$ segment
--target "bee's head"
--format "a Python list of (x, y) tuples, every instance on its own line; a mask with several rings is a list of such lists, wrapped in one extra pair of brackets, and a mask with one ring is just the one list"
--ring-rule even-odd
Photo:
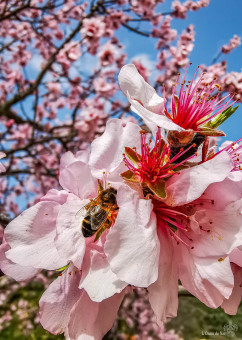
[(116, 198), (117, 190), (111, 187), (107, 189), (102, 192), (101, 198), (103, 202), (108, 203), (112, 203), (114, 205), (116, 202)]

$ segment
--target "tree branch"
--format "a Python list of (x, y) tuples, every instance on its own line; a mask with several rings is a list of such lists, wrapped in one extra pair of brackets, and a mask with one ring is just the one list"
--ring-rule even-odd
[(21, 7), (16, 8), (16, 9), (9, 12), (8, 14), (4, 15), (0, 15), (0, 21), (3, 21), (12, 17), (13, 16), (14, 16), (23, 10), (29, 7), (30, 6), (30, 2), (32, 1), (29, 0), (28, 2)]
[(123, 23), (122, 22), (122, 26), (123, 26), (131, 31), (132, 31), (138, 34), (146, 37), (150, 37), (150, 35), (151, 34), (147, 33), (140, 31), (139, 30), (132, 27), (127, 24)]
[[(15, 95), (10, 99), (0, 106), (0, 116), (4, 116), (5, 112), (9, 112), (10, 107), (23, 100), (34, 92), (40, 84), (42, 80), (46, 73), (50, 68), (55, 61), (58, 54), (64, 47), (65, 45), (71, 41), (80, 30), (82, 26), (83, 22), (83, 20), (81, 20), (78, 24), (77, 26), (66, 39), (56, 50), (48, 60), (45, 66), (42, 70), (37, 77), (35, 82), (34, 83), (30, 85), (28, 89), (22, 92), (20, 92)], [(99, 0), (96, 4), (96, 5), (91, 8), (90, 12), (84, 19), (91, 17), (103, 3), (103, 0)]]

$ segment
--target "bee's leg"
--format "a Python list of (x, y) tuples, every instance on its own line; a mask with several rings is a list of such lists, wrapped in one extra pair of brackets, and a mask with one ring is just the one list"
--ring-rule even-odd
[(118, 209), (119, 211), (119, 208), (116, 202), (114, 206), (113, 204), (112, 210), (116, 212)]
[(90, 200), (90, 201), (85, 207), (86, 210), (90, 209), (93, 204), (93, 201), (95, 200), (91, 199)]
[(110, 224), (109, 228), (114, 224), (116, 219), (118, 210), (120, 208), (116, 207), (113, 211), (113, 212), (108, 218)]
[(112, 216), (108, 217), (103, 226), (104, 226), (104, 227), (109, 229), (112, 225), (112, 221), (111, 220), (110, 221), (111, 217)]

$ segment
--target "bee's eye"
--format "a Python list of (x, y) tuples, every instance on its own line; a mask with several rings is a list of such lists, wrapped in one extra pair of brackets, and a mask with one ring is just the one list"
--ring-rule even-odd
[(103, 201), (106, 201), (104, 202), (109, 201), (109, 195), (106, 193), (105, 192), (102, 196)]

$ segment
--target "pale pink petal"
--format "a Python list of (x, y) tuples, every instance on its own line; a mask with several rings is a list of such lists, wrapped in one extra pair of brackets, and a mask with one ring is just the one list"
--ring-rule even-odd
[(60, 190), (52, 189), (48, 191), (46, 195), (41, 198), (40, 201), (51, 201), (59, 203), (61, 205), (65, 203), (68, 197), (69, 193), (67, 191), (63, 190)]
[(231, 253), (229, 256), (230, 260), (230, 262), (232, 262), (241, 267), (242, 267), (242, 250), (238, 249), (240, 248), (235, 248)]
[(68, 326), (68, 330), (66, 335), (67, 339), (76, 340), (102, 340), (103, 336), (111, 329), (114, 322), (120, 305), (123, 299), (125, 293), (124, 291), (100, 302), (101, 303), (94, 302), (90, 299), (87, 293), (84, 290), (79, 300), (72, 309), (70, 319)]
[(80, 279), (80, 272), (74, 267), (71, 264), (70, 267), (49, 286), (42, 296), (39, 302), (40, 308), (40, 322), (45, 329), (52, 333), (57, 334), (62, 333), (65, 331), (68, 324), (71, 310), (75, 303), (77, 302), (81, 295), (81, 291), (78, 287)]
[(177, 315), (178, 301), (178, 271), (176, 258), (174, 256), (174, 250), (173, 241), (165, 228), (164, 230), (159, 230), (158, 234), (161, 245), (160, 248), (159, 269), (159, 273), (157, 281), (156, 281), (148, 287), (149, 295), (149, 300), (152, 308), (155, 313), (158, 322), (164, 322), (168, 320), (168, 319)]
[(70, 151), (66, 152), (62, 155), (62, 156), (60, 160), (60, 170), (62, 170), (67, 166), (75, 162), (76, 160), (76, 158), (74, 154)]
[(237, 182), (241, 182), (242, 180), (242, 172), (236, 171), (232, 172), (231, 172), (228, 177), (230, 180)]
[(25, 266), (21, 266), (7, 259), (5, 255), (5, 252), (10, 249), (10, 246), (4, 240), (2, 244), (0, 246), (0, 268), (3, 273), (11, 277), (17, 281), (24, 281), (30, 279), (36, 275), (40, 270), (32, 267)]
[(137, 70), (134, 64), (129, 64), (124, 66), (123, 66), (119, 74), (118, 79), (120, 87), (126, 97), (128, 92), (133, 99), (139, 100), (143, 106), (148, 108), (152, 111), (160, 114), (164, 107), (163, 103), (164, 99), (158, 96), (154, 88), (147, 83)]
[(178, 174), (173, 175), (166, 183), (166, 189), (167, 197), (165, 203), (172, 206), (182, 205), (186, 203), (191, 202), (200, 197), (209, 185), (215, 182), (220, 182), (224, 180), (228, 175), (233, 168), (233, 165), (230, 157), (227, 152), (222, 152), (214, 158), (206, 162), (196, 166), (186, 169), (182, 171)]
[(227, 298), (231, 295), (234, 283), (233, 275), (228, 257), (220, 262), (217, 259), (210, 256), (203, 258), (192, 256), (189, 250), (184, 246), (180, 244), (178, 247), (179, 251), (177, 254), (177, 261), (179, 261), (179, 277), (182, 283), (183, 287), (193, 294), (195, 296), (202, 302), (211, 308), (216, 308), (220, 306), (225, 298)]
[(97, 181), (93, 177), (90, 170), (89, 166), (85, 163), (81, 161), (77, 160), (77, 161), (73, 162), (63, 168), (60, 172), (59, 181), (62, 187), (66, 190), (74, 194), (82, 199), (95, 196), (97, 192)]
[(72, 163), (76, 162), (78, 159), (78, 161), (82, 161), (84, 163), (88, 163), (90, 154), (89, 150), (81, 150), (74, 155), (73, 153), (69, 151), (63, 154), (63, 155), (60, 160), (60, 170), (64, 169), (64, 168)]
[(58, 215), (56, 229), (57, 227), (57, 235), (55, 240), (55, 244), (58, 251), (61, 256), (65, 257), (68, 261), (72, 261), (77, 268), (81, 267), (82, 262), (85, 251), (85, 239), (82, 233), (82, 221), (86, 210), (80, 211), (90, 200), (81, 200), (77, 197), (71, 194), (68, 200), (61, 208)]
[(127, 93), (127, 97), (130, 103), (131, 103), (131, 107), (132, 111), (133, 111), (142, 118), (146, 125), (150, 128), (152, 132), (154, 131), (154, 127), (157, 126), (165, 129), (168, 130), (183, 131), (184, 129), (173, 122), (163, 114), (159, 114), (152, 112), (154, 110), (150, 110), (142, 105), (136, 100), (131, 97), (129, 93)]
[(140, 116), (151, 130), (153, 131), (155, 126), (158, 126), (170, 130), (177, 130), (179, 131), (184, 129), (173, 122), (163, 114), (164, 104), (164, 99), (158, 96), (154, 88), (147, 83), (139, 73), (136, 68), (133, 64), (129, 64), (124, 66), (121, 70), (118, 78), (121, 90), (128, 99), (131, 104), (131, 109)]
[(109, 264), (104, 253), (100, 253), (102, 252), (93, 249), (85, 256), (84, 261), (82, 268), (82, 278), (80, 283), (79, 288), (84, 288), (92, 301), (99, 302), (103, 300), (112, 296), (116, 293), (120, 293), (127, 285), (126, 283), (119, 280), (116, 275), (112, 272)]
[(192, 233), (188, 236), (193, 239), (192, 245), (194, 249), (190, 251), (195, 255), (201, 257), (213, 256), (218, 259), (223, 258), (230, 254), (232, 250), (242, 245), (242, 199), (229, 204), (223, 211), (209, 209), (197, 211), (194, 216), (194, 218), (202, 229), (200, 233)]
[(233, 265), (232, 263), (233, 274), (234, 272), (234, 278), (235, 282), (234, 283), (234, 287), (231, 295), (230, 296), (227, 300), (224, 300), (223, 304), (220, 306), (224, 309), (225, 313), (232, 315), (236, 315), (237, 313), (238, 308), (240, 304), (242, 296), (242, 268), (236, 265)]
[(54, 269), (60, 268), (66, 264), (66, 258), (60, 257), (55, 246), (54, 241), (56, 234), (56, 219), (60, 206), (57, 202), (49, 201), (42, 201), (20, 214), (19, 216), (9, 223), (5, 230), (5, 235), (7, 243), (10, 245), (11, 249), (6, 252), (6, 257), (14, 262), (24, 266), (30, 266), (35, 268)]
[(117, 199), (119, 210), (117, 218), (114, 225), (109, 232), (106, 239), (104, 250), (110, 264), (112, 271), (117, 275), (119, 279), (135, 286), (146, 287), (155, 281), (158, 276), (158, 267), (160, 246), (156, 230), (156, 218), (152, 210), (153, 206), (150, 200), (140, 199), (137, 193), (126, 185), (122, 185), (118, 190)]
[[(237, 178), (230, 178), (226, 177), (224, 181), (210, 184), (204, 193), (203, 197), (201, 198), (209, 200), (208, 201), (208, 202), (212, 200), (214, 201), (213, 209), (220, 210), (222, 211), (227, 205), (238, 200), (242, 197), (242, 179), (238, 181)], [(203, 204), (204, 205), (209, 208), (209, 205)], [(234, 171), (233, 173), (230, 174), (234, 174)]]
[[(90, 165), (91, 166), (93, 175), (98, 178), (103, 178), (103, 170), (108, 174), (113, 172), (119, 167), (120, 174), (121, 173), (127, 170), (127, 169), (123, 161), (123, 154), (125, 150), (125, 147), (137, 147), (138, 152), (140, 148), (140, 127), (134, 123), (128, 122), (124, 128), (122, 120), (116, 119), (110, 119), (107, 123), (105, 131), (101, 137), (97, 138), (93, 141), (91, 146)], [(119, 181), (122, 181), (121, 176)], [(121, 162), (123, 164), (120, 166)]]
[(90, 154), (90, 150), (88, 149), (84, 149), (86, 150), (81, 150), (77, 152), (75, 156), (76, 156), (77, 159), (85, 163), (88, 163), (89, 162)]

